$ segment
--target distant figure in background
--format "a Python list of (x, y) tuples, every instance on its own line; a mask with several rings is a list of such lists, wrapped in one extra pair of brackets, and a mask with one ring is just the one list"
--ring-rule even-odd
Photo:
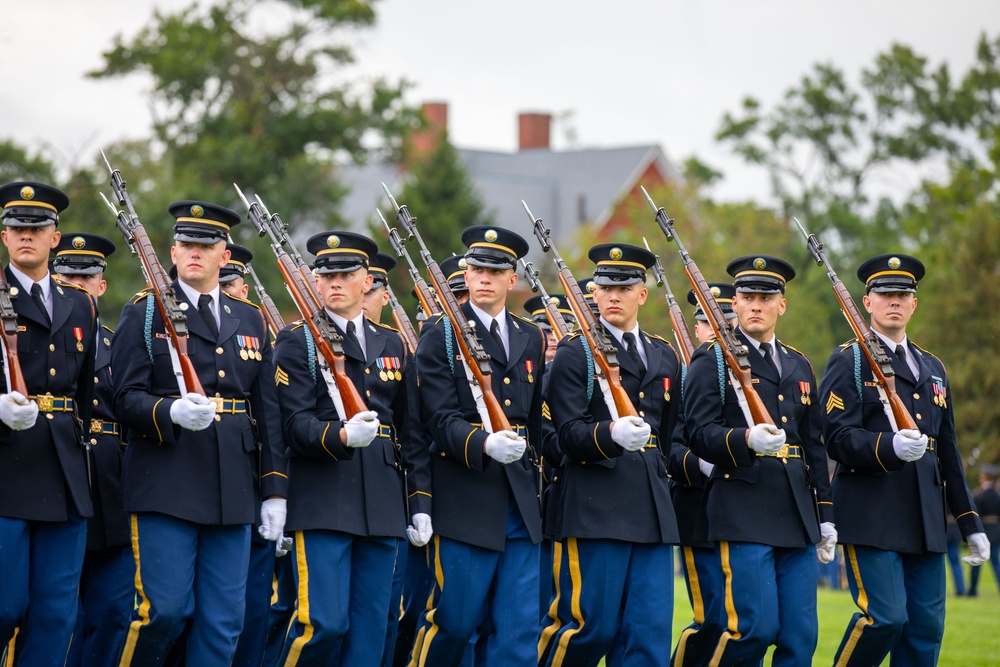
[[(987, 537), (992, 545), (997, 545), (1000, 540), (1000, 493), (997, 489), (997, 480), (1000, 475), (1000, 468), (991, 464), (984, 464), (981, 469), (979, 478), (980, 486), (974, 495), (975, 503), (980, 515)], [(990, 562), (998, 588), (1000, 590), (1000, 549), (991, 549)], [(981, 565), (971, 566), (969, 596), (976, 597)]]
[(952, 574), (954, 586), (955, 595), (960, 596), (966, 595), (964, 572), (960, 557), (960, 546), (963, 540), (961, 532), (953, 515), (949, 511), (946, 516), (946, 553), (948, 564)]

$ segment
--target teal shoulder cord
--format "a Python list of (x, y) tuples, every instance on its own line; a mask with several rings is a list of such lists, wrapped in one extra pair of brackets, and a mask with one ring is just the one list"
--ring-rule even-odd
[(316, 351), (314, 339), (308, 326), (302, 326), (304, 333), (307, 350), (307, 355), (309, 366), (310, 374), (314, 383), (316, 382)]
[(445, 339), (446, 351), (451, 372), (453, 376), (455, 371), (454, 364), (454, 350), (453, 331), (449, 317), (445, 317), (443, 321), (445, 332)]
[(859, 401), (859, 402), (863, 402), (861, 374), (861, 356), (858, 343), (853, 343), (852, 347), (854, 354), (854, 374)]
[(146, 312), (144, 332), (144, 338), (149, 358), (151, 363), (153, 362), (152, 341), (152, 325), (155, 306), (155, 298), (150, 294), (146, 299)]
[(687, 366), (682, 361), (681, 366), (681, 389), (680, 387), (681, 395), (681, 403), (683, 406), (684, 395), (685, 391), (685, 383), (687, 375)]
[(580, 336), (579, 339), (581, 342), (587, 362), (587, 393), (588, 405), (593, 395), (594, 385), (594, 377), (595, 369), (593, 356), (589, 346), (584, 336)]
[(716, 344), (715, 349), (717, 364), (720, 395), (720, 401), (724, 406), (725, 400), (725, 377), (723, 357), (720, 346)]

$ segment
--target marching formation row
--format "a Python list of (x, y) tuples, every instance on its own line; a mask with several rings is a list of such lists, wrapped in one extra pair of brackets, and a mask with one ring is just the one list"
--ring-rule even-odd
[[(396, 260), (365, 235), (332, 229), (309, 238), (310, 265), (295, 251), (279, 218), (245, 198), (251, 220), (267, 235), (302, 319), (286, 325), (261, 288), (261, 307), (247, 300), (252, 253), (226, 241), (240, 214), (199, 200), (176, 202), (170, 272), (161, 265), (116, 170), (112, 172), (118, 226), (141, 259), (148, 286), (124, 306), (116, 333), (99, 324), (97, 307), (114, 243), (100, 235), (59, 230), (67, 195), (41, 182), (0, 185), (4, 244), (10, 256), (0, 286), (5, 389), (0, 398), (0, 556), (0, 637), (11, 665), (414, 665), (746, 665), (759, 664), (773, 644), (773, 665), (811, 665), (817, 642), (816, 571), (842, 543), (857, 613), (847, 622), (835, 665), (936, 664), (944, 628), (945, 507), (955, 516), (975, 565), (989, 558), (990, 546), (966, 485), (956, 441), (949, 383), (943, 364), (905, 335), (925, 267), (907, 254), (880, 254), (859, 266), (867, 321), (831, 272), (856, 337), (833, 352), (819, 384), (808, 359), (775, 335), (795, 269), (782, 259), (758, 253), (737, 257), (726, 268), (733, 282), (707, 284), (678, 241), (692, 284), (695, 342), (670, 294), (675, 345), (640, 324), (648, 272), (663, 273), (650, 250), (614, 242), (590, 248), (593, 273), (578, 282), (565, 267), (540, 220), (532, 219), (540, 243), (555, 256), (564, 294), (548, 295), (526, 257), (528, 241), (500, 226), (472, 226), (462, 233), (465, 255), (435, 263), (403, 205), (395, 218), (420, 245), (431, 285), (420, 278), (397, 232), (389, 230), (394, 252), (409, 262), (423, 313), (419, 334), (406, 318), (387, 282)], [(673, 545), (679, 545), (695, 619), (673, 642)], [(520, 262), (526, 278), (543, 293), (526, 303), (527, 319), (507, 310)], [(676, 241), (672, 223), (659, 208), (656, 222)], [(817, 260), (826, 261), (816, 237), (806, 237)], [(389, 303), (398, 327), (380, 323)]]

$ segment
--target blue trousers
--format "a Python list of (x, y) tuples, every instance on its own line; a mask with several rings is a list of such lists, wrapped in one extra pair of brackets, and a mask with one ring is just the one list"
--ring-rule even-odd
[(844, 545), (849, 586), (859, 612), (852, 617), (835, 658), (836, 666), (877, 665), (890, 653), (890, 667), (916, 667), (936, 665), (944, 632), (946, 585), (943, 553), (905, 554), (855, 545)]
[(97, 551), (88, 551), (85, 556), (79, 594), (79, 608), (76, 627), (66, 663), (68, 667), (111, 667), (116, 664), (127, 632), (129, 618), (134, 607), (135, 595), (135, 562), (130, 546), (119, 546)]
[[(992, 568), (997, 585), (1000, 587), (1000, 544), (993, 544), (991, 549), (989, 562)], [(978, 565), (970, 567), (970, 582), (969, 595), (974, 596), (978, 594), (978, 585), (982, 565)]]
[(279, 558), (275, 557), (274, 570), (274, 595), (269, 611), (269, 624), (267, 632), (266, 648), (262, 665), (266, 667), (273, 667), (278, 664), (278, 660), (284, 647), (284, 643), (295, 611), (296, 593), (294, 568), (295, 564), (294, 551)]
[[(948, 540), (946, 546), (946, 552), (948, 564), (952, 574), (955, 594), (958, 596), (966, 595), (963, 567), (960, 557), (960, 542), (955, 540)], [(976, 567), (972, 567), (970, 576), (976, 578)], [(969, 589), (970, 594), (975, 594), (975, 586)], [(997, 578), (998, 584), (1000, 586), (1000, 577)], [(991, 548), (991, 560), (993, 551)], [(1000, 568), (998, 568), (998, 574), (1000, 574)]]
[(350, 667), (380, 664), (385, 638), (397, 538), (364, 538), (329, 530), (296, 531), (294, 549), (298, 606), (279, 663), (291, 667), (326, 666), (334, 653), (339, 651), (339, 667)]
[(75, 624), (78, 606), (78, 587), (81, 575), (86, 541), (86, 523), (71, 506), (69, 520), (60, 522), (43, 522), (0, 517), (0, 572), (4, 578), (0, 586), (0, 645), (5, 644), (18, 632), (13, 665), (63, 666)]
[(266, 540), (252, 526), (251, 531), (249, 566), (246, 589), (246, 600), (243, 629), (239, 637), (232, 665), (236, 667), (260, 667), (265, 649), (269, 624), (269, 614), (275, 566), (275, 542)]
[(724, 589), (724, 607), (720, 616), (720, 624), (724, 629), (709, 664), (726, 666), (760, 664), (770, 644), (776, 644), (771, 663), (773, 667), (810, 665), (816, 648), (818, 629), (816, 598), (818, 571), (815, 547), (782, 548), (759, 544), (722, 541), (717, 546), (720, 565), (725, 576)]
[(427, 608), (421, 615), (410, 661), (410, 667), (458, 667), (479, 630), (486, 622), (490, 630), (482, 657), (487, 665), (501, 665), (505, 667), (533, 667), (538, 663), (535, 647), (539, 615), (537, 590), (539, 585), (539, 546), (532, 543), (519, 513), (512, 501), (508, 513), (505, 550), (494, 551), (436, 535), (432, 544), (432, 564), (435, 582)]
[(715, 648), (722, 631), (719, 623), (724, 607), (724, 577), (714, 548), (682, 546), (680, 550), (682, 568), (694, 617), (693, 622), (683, 630), (671, 659), (671, 666), (676, 667), (704, 665), (708, 663)]
[(403, 586), (406, 572), (409, 544), (408, 540), (398, 540), (396, 547), (396, 555), (394, 564), (392, 584), (390, 592), (389, 610), (387, 619), (388, 623), (386, 631), (385, 640), (381, 663), (382, 667), (392, 667), (399, 624), (402, 613), (402, 606)]
[(243, 623), (249, 552), (249, 525), (206, 526), (155, 513), (131, 514), (132, 543), (136, 566), (136, 584), (139, 606), (133, 611), (120, 663), (121, 667), (162, 665), (177, 638), (187, 629), (185, 667), (211, 667), (230, 664)]
[(673, 586), (673, 547), (665, 544), (637, 544), (619, 541), (569, 538), (555, 543), (553, 549), (553, 572), (557, 582), (547, 621), (538, 643), (539, 664), (555, 667), (597, 666), (603, 656), (608, 655), (608, 664), (621, 667), (662, 665), (671, 649)]
[(415, 547), (407, 542), (405, 546), (407, 553), (405, 560), (406, 564), (402, 589), (402, 612), (399, 620), (392, 665), (396, 667), (405, 667), (408, 662), (421, 612), (426, 608), (433, 585), (433, 578), (429, 564), (429, 547)]

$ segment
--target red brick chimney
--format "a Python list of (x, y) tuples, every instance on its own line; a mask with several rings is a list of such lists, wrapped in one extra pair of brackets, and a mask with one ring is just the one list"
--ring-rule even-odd
[(409, 159), (418, 161), (427, 157), (437, 146), (447, 129), (448, 104), (444, 102), (424, 102), (421, 107), (421, 111), (427, 122), (427, 127), (412, 133), (409, 138)]
[(550, 132), (552, 116), (548, 114), (536, 113), (519, 113), (518, 118), (519, 150), (534, 149), (550, 149)]

